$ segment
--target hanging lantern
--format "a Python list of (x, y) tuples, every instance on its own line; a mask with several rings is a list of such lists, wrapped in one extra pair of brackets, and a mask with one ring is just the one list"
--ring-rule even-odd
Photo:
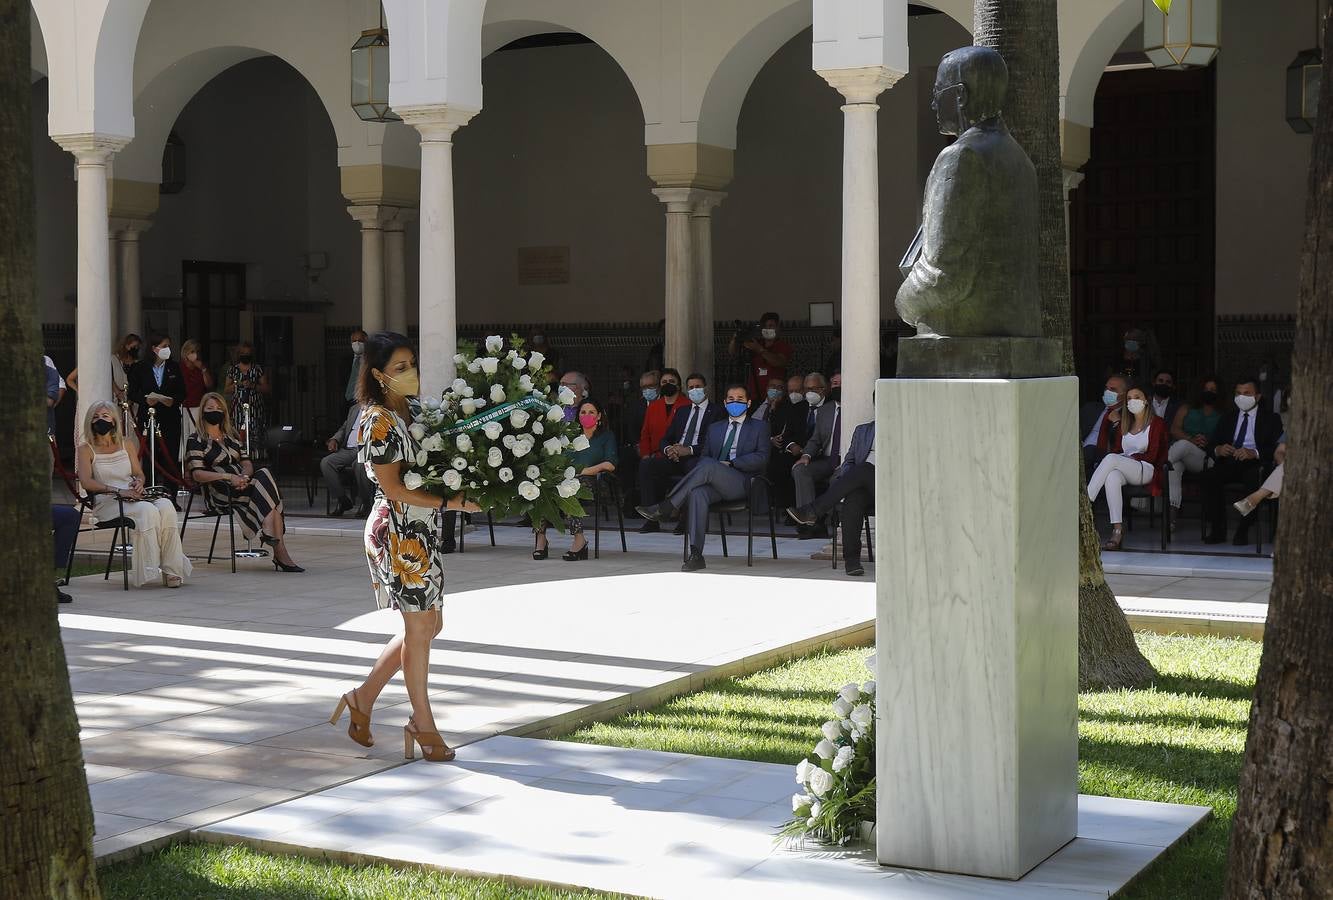
[(1220, 0), (1172, 0), (1169, 13), (1163, 13), (1154, 0), (1143, 0), (1143, 18), (1144, 52), (1154, 67), (1161, 69), (1181, 69), (1207, 66), (1217, 54), (1220, 44)]
[(1322, 60), (1322, 52), (1318, 47), (1300, 52), (1286, 70), (1286, 119), (1291, 128), (1298, 133), (1311, 133), (1314, 127), (1319, 100)]
[(381, 9), (381, 21), (378, 27), (363, 31), (351, 49), (351, 105), (361, 120), (375, 122), (394, 122), (402, 120), (390, 108), (388, 102), (389, 74), (389, 40)]

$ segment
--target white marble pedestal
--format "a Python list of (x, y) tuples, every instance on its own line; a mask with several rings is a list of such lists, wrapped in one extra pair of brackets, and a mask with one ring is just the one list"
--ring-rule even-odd
[(895, 379), (877, 382), (877, 682), (877, 856), (880, 864), (1017, 880), (1076, 836), (1077, 810), (1077, 379), (1062, 377), (1013, 380)]

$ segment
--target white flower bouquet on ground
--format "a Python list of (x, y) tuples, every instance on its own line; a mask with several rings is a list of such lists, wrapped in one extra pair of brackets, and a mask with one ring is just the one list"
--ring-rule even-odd
[(410, 430), (422, 447), (404, 479), (409, 488), (423, 488), (450, 498), (461, 493), (497, 517), (523, 515), (563, 530), (563, 516), (584, 516), (581, 500), (590, 498), (571, 463), (571, 453), (588, 445), (577, 423), (566, 418), (565, 409), (576, 401), (572, 392), (563, 387), (554, 395), (549, 385), (549, 367), (540, 351), (523, 355), (523, 340), (515, 335), (507, 342), (500, 336), (487, 337), (482, 348), (461, 341), (455, 360), (458, 376), (438, 401), (427, 397), (418, 405)]
[[(844, 845), (862, 837), (862, 823), (873, 823), (876, 815), (875, 794), (875, 682), (868, 681), (863, 684), (850, 683), (842, 688), (833, 703), (833, 717), (821, 726), (823, 737), (814, 748), (796, 767), (796, 781), (803, 789), (792, 797), (793, 818), (782, 827), (781, 836), (789, 838), (811, 838), (829, 844)], [(866, 663), (873, 673), (874, 654)]]

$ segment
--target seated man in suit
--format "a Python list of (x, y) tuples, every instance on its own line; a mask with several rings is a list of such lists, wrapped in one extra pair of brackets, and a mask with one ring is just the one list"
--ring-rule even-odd
[[(639, 468), (639, 493), (641, 506), (651, 506), (659, 500), (666, 485), (671, 478), (685, 476), (696, 463), (696, 450), (709, 426), (725, 415), (720, 406), (709, 399), (706, 378), (698, 372), (689, 374), (686, 380), (687, 405), (678, 404), (665, 434), (657, 448), (660, 453), (643, 459)], [(641, 529), (641, 533), (651, 533), (659, 530), (658, 522), (650, 520)]]
[[(1272, 467), (1274, 454), (1283, 430), (1280, 416), (1260, 402), (1262, 398), (1257, 378), (1247, 377), (1236, 384), (1233, 410), (1222, 415), (1215, 429), (1208, 448), (1216, 463), (1204, 472), (1202, 488), (1205, 519), (1210, 525), (1203, 541), (1210, 544), (1222, 543), (1226, 538), (1226, 509), (1224, 490), (1227, 484), (1240, 482), (1245, 485), (1247, 492), (1255, 490)], [(1233, 544), (1242, 546), (1248, 543), (1248, 530), (1256, 513), (1252, 511), (1245, 515), (1232, 540)]]
[(755, 420), (748, 415), (750, 401), (748, 389), (739, 383), (727, 387), (725, 407), (727, 418), (710, 425), (696, 453), (698, 464), (672, 490), (664, 501), (651, 507), (639, 507), (638, 512), (646, 519), (656, 521), (673, 518), (683, 509), (687, 511), (689, 555), (681, 571), (697, 571), (705, 567), (702, 551), (706, 533), (710, 505), (717, 502), (742, 499), (746, 496), (750, 476), (763, 474), (770, 454), (769, 430), (766, 422)]
[(1091, 401), (1083, 404), (1080, 410), (1080, 430), (1084, 436), (1082, 441), (1085, 469), (1085, 478), (1089, 478), (1108, 451), (1110, 432), (1109, 426), (1115, 423), (1122, 409), (1129, 383), (1123, 375), (1113, 374), (1106, 379), (1104, 391), (1100, 403)]
[[(364, 470), (364, 466), (358, 464), (358, 450), (361, 444), (359, 429), (362, 415), (362, 406), (356, 403), (348, 412), (347, 417), (341, 427), (327, 442), (328, 453), (320, 462), (320, 469), (330, 497), (336, 497), (338, 502), (330, 514), (338, 518), (356, 505), (358, 517), (368, 516), (373, 499), (374, 489)], [(349, 469), (353, 471), (357, 488), (357, 501), (347, 494), (341, 475)]]
[(798, 523), (810, 525), (842, 503), (841, 519), (843, 538), (844, 572), (851, 577), (865, 574), (861, 561), (861, 537), (867, 515), (874, 509), (875, 473), (875, 421), (857, 425), (852, 437), (847, 455), (833, 475), (829, 488), (809, 505), (789, 508), (786, 512)]
[[(817, 486), (827, 481), (840, 462), (840, 437), (841, 425), (839, 404), (829, 398), (829, 384), (823, 373), (811, 372), (805, 379), (807, 414), (805, 425), (806, 437), (803, 443), (790, 442), (785, 449), (799, 455), (791, 469), (797, 507), (810, 506), (817, 495)], [(814, 524), (798, 525), (798, 535), (803, 539), (828, 537), (827, 529), (821, 516)]]

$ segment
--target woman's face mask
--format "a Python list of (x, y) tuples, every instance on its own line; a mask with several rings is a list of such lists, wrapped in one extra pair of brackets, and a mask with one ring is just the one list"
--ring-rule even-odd
[(1138, 398), (1132, 398), (1127, 401), (1127, 407), (1131, 414), (1138, 416), (1146, 408), (1146, 401)]
[(114, 422), (106, 419), (98, 418), (91, 423), (91, 429), (94, 434), (100, 436), (104, 436), (115, 431), (116, 426)]
[(202, 417), (206, 424), (216, 426), (220, 426), (224, 423), (225, 416), (224, 412), (220, 410), (207, 410), (202, 413)]
[(595, 412), (588, 414), (579, 414), (579, 424), (585, 429), (591, 429), (597, 427), (599, 416)]
[(419, 376), (416, 368), (405, 369), (399, 376), (385, 376), (384, 381), (386, 387), (396, 395), (404, 398), (417, 396), (419, 392)]

